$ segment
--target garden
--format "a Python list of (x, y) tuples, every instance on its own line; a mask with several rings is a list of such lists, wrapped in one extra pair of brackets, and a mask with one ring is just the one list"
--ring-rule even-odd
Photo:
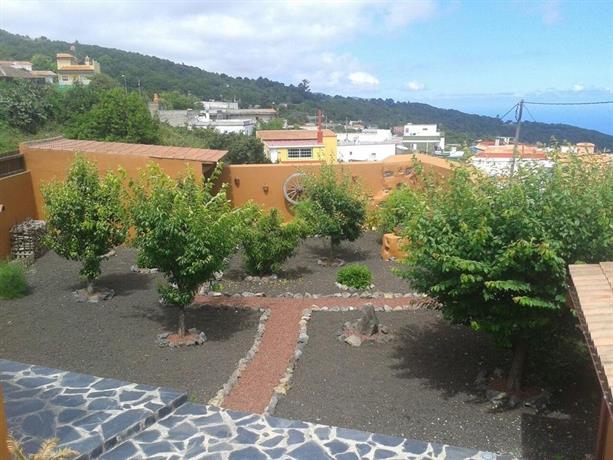
[[(0, 264), (1, 358), (189, 391), (190, 399), (245, 411), (273, 413), (284, 417), (533, 458), (579, 458), (593, 449), (598, 415), (599, 388), (573, 314), (565, 305), (566, 264), (613, 259), (613, 174), (609, 168), (573, 160), (556, 163), (552, 170), (520, 168), (510, 179), (482, 177), (458, 167), (444, 183), (416, 168), (418, 187), (397, 189), (374, 211), (357, 181), (328, 166), (305, 178), (305, 198), (294, 207), (295, 219), (285, 224), (276, 210), (265, 210), (253, 203), (233, 210), (222, 188), (215, 187), (216, 176), (202, 182), (189, 174), (174, 181), (155, 165), (130, 181), (120, 171), (100, 177), (95, 165), (78, 156), (66, 180), (47, 185), (43, 191), (47, 213), (46, 245), (51, 249), (26, 270), (14, 262)], [(392, 231), (404, 238), (402, 260), (382, 261), (380, 254), (382, 233)]]

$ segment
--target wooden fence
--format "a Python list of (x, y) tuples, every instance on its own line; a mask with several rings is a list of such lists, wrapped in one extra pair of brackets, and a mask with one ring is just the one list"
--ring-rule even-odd
[(0, 177), (4, 177), (20, 173), (25, 171), (25, 161), (23, 155), (16, 152), (14, 154), (10, 154), (5, 156), (0, 156)]

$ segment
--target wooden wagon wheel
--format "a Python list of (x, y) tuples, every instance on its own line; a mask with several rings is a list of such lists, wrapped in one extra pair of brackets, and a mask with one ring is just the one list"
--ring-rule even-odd
[(304, 185), (303, 185), (305, 174), (303, 173), (294, 173), (288, 176), (283, 185), (283, 190), (285, 198), (288, 202), (292, 204), (296, 204), (302, 200), (304, 193)]

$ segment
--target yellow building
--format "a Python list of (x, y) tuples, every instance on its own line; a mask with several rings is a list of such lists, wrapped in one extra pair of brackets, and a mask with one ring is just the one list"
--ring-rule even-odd
[(336, 135), (333, 131), (326, 129), (320, 130), (263, 130), (257, 131), (256, 136), (264, 143), (264, 153), (273, 163), (284, 162), (303, 162), (314, 161), (332, 163), (337, 163), (337, 139)]
[(58, 53), (56, 55), (58, 82), (61, 86), (73, 85), (77, 81), (85, 85), (89, 84), (91, 78), (96, 74), (100, 74), (100, 66), (98, 62), (86, 56), (83, 64), (79, 64), (74, 55), (67, 53)]

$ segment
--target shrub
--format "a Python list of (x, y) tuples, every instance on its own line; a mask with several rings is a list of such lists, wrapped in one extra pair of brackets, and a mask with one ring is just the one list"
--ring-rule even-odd
[(329, 237), (332, 247), (338, 246), (342, 240), (354, 241), (361, 235), (366, 218), (366, 198), (358, 184), (354, 182), (350, 176), (343, 172), (337, 173), (334, 167), (327, 165), (322, 165), (319, 174), (307, 176), (304, 186), (306, 199), (296, 206), (296, 214), (310, 227), (310, 233)]
[(287, 224), (283, 223), (278, 211), (274, 208), (265, 213), (261, 209), (250, 210), (251, 222), (246, 225), (243, 233), (242, 242), (245, 258), (244, 262), (246, 271), (252, 275), (266, 275), (278, 272), (283, 262), (293, 254), (302, 236), (302, 230), (300, 222), (296, 220)]
[(19, 263), (10, 263), (7, 261), (0, 261), (0, 298), (5, 300), (23, 297), (27, 292), (27, 283), (24, 266)]
[(123, 243), (127, 233), (127, 228), (125, 208), (121, 198), (122, 190), (121, 176), (109, 172), (101, 179), (95, 164), (78, 155), (69, 170), (68, 176), (64, 182), (55, 181), (43, 187), (42, 191), (47, 215), (48, 234), (46, 238), (47, 245), (61, 256), (69, 260), (82, 262), (81, 276), (88, 281), (88, 291), (93, 292), (93, 282), (101, 273), (101, 257), (115, 247)]
[(167, 283), (158, 287), (163, 302), (179, 307), (179, 319), (178, 332), (180, 336), (185, 336), (185, 309), (192, 301), (199, 285), (214, 278), (214, 274), (222, 269), (226, 259), (235, 251), (241, 231), (241, 213), (232, 209), (224, 187), (214, 193), (213, 185), (220, 172), (218, 167), (210, 179), (199, 180), (191, 172), (176, 180), (167, 176), (158, 164), (150, 164), (139, 180), (131, 185), (131, 216), (135, 231), (134, 244), (141, 253), (140, 260), (158, 269), (165, 276)]
[(591, 263), (613, 258), (613, 169), (605, 165), (575, 158), (565, 162), (556, 162), (552, 168), (520, 168), (513, 177), (485, 177), (465, 168), (455, 168), (444, 188), (428, 185), (419, 190), (410, 190), (405, 197), (412, 212), (403, 223), (409, 243), (404, 276), (410, 279), (413, 286), (438, 298), (447, 319), (491, 334), (497, 344), (514, 349), (514, 357), (507, 384), (507, 390), (517, 390), (520, 386), (522, 369), (528, 347), (561, 330), (565, 314), (566, 266), (580, 261)]
[(366, 265), (360, 264), (349, 264), (338, 270), (336, 280), (340, 284), (358, 289), (363, 289), (369, 287), (372, 282), (372, 273)]
[(406, 186), (393, 191), (379, 206), (377, 217), (378, 230), (383, 234), (393, 232), (403, 226), (403, 224), (414, 210), (413, 200), (409, 199), (413, 192)]

